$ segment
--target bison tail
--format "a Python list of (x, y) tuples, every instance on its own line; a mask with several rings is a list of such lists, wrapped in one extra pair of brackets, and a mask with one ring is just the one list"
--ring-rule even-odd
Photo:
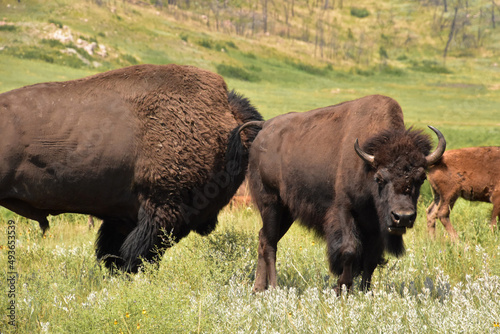
[[(262, 117), (256, 109), (256, 108), (252, 106), (248, 99), (232, 90), (228, 94), (228, 100), (230, 108), (239, 125), (239, 126), (232, 130), (229, 139), (226, 155), (226, 163), (234, 162), (237, 163), (243, 162), (245, 165), (244, 158), (248, 153), (248, 149), (260, 130), (264, 122)], [(242, 140), (241, 135), (245, 136), (243, 142)]]
[(250, 104), (249, 100), (238, 94), (233, 90), (228, 93), (228, 101), (232, 112), (237, 121), (240, 125), (231, 131), (226, 152), (226, 169), (232, 180), (231, 184), (234, 189), (231, 189), (227, 192), (232, 196), (244, 179), (248, 162), (248, 151), (251, 144), (259, 132), (262, 128), (264, 122), (262, 117), (256, 109)]

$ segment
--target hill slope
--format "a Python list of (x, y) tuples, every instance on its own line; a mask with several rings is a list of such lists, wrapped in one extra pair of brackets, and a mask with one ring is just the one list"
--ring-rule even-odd
[[(434, 124), (448, 131), (451, 138), (459, 131), (450, 147), (476, 144), (491, 145), (500, 143), (499, 81), (500, 75), (499, 28), (490, 15), (497, 13), (494, 1), (485, 1), (453, 2), (445, 12), (441, 1), (356, 1), (328, 1), (284, 0), (267, 2), (198, 2), (196, 7), (187, 1), (155, 1), (151, 3), (103, 0), (77, 2), (68, 0), (50, 1), (0, 1), (0, 92), (37, 82), (72, 79), (97, 72), (140, 63), (176, 63), (193, 65), (221, 73), (231, 86), (246, 94), (267, 118), (289, 111), (303, 111), (375, 93), (390, 95), (401, 103), (408, 123), (420, 125)], [(454, 20), (455, 24), (445, 60), (443, 55)]]

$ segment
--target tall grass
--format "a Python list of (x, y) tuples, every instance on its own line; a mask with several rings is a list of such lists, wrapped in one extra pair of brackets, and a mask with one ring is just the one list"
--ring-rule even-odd
[[(453, 244), (438, 221), (436, 239), (429, 239), (426, 229), (425, 209), (431, 200), (430, 188), (424, 183), (416, 226), (405, 235), (406, 255), (400, 259), (389, 258), (387, 265), (374, 271), (372, 292), (359, 292), (360, 279), (356, 279), (353, 293), (336, 298), (332, 289), (338, 279), (329, 274), (325, 256), (325, 243), (296, 223), (279, 243), (277, 263), (279, 288), (259, 294), (251, 293), (255, 270), (260, 219), (255, 209), (223, 210), (217, 229), (208, 238), (192, 234), (167, 251), (158, 270), (147, 266), (137, 275), (112, 275), (95, 261), (94, 250), (96, 230), (88, 230), (85, 216), (63, 215), (51, 218), (51, 228), (45, 238), (41, 237), (38, 224), (1, 209), (0, 217), (0, 281), (7, 282), (8, 274), (7, 220), (15, 220), (16, 242), (15, 269), (18, 275), (16, 283), (16, 317), (18, 333), (315, 333), (409, 333), (500, 333), (500, 232), (492, 233), (488, 225), (491, 205), (458, 201), (451, 215), (452, 222), (459, 235), (459, 241)], [(56, 56), (54, 62), (24, 59), (0, 49), (0, 92), (39, 82), (76, 79), (106, 69), (138, 63), (175, 63), (193, 65), (222, 73), (228, 84), (250, 99), (267, 119), (286, 112), (309, 110), (372, 94), (383, 94), (395, 98), (402, 106), (407, 124), (419, 127), (434, 125), (445, 134), (449, 148), (480, 145), (500, 145), (500, 96), (498, 56), (470, 59), (449, 57), (446, 69), (418, 49), (405, 49), (397, 62), (352, 69), (343, 62), (328, 65), (310, 57), (312, 50), (298, 42), (292, 45), (283, 40), (262, 36), (262, 43), (240, 37), (201, 32), (201, 28), (184, 23), (180, 12), (173, 11), (180, 19), (156, 14), (156, 9), (136, 6), (128, 2), (104, 2), (111, 7), (94, 5), (94, 1), (74, 2), (24, 1), (1, 14), (8, 22), (0, 32), (3, 44), (21, 48), (40, 46), (39, 56), (60, 46), (35, 36), (49, 24), (61, 27), (66, 24), (78, 35), (95, 38), (113, 52), (111, 62), (101, 68), (63, 66)], [(14, 333), (6, 313), (0, 311), (0, 333)], [(5, 288), (0, 295), (2, 310), (10, 301)], [(376, 11), (370, 7), (370, 15), (362, 20), (374, 19)], [(394, 56), (387, 47), (387, 57)], [(112, 16), (109, 8), (116, 5)]]
[[(387, 265), (375, 271), (372, 290), (366, 293), (359, 291), (360, 278), (355, 281), (355, 292), (337, 298), (332, 290), (337, 278), (330, 276), (325, 258), (325, 243), (296, 223), (279, 243), (277, 264), (279, 288), (258, 294), (252, 292), (256, 261), (257, 240), (260, 218), (254, 209), (226, 209), (221, 213), (218, 228), (208, 238), (192, 234), (167, 251), (158, 270), (148, 265), (137, 275), (112, 275), (95, 261), (93, 247), (96, 231), (88, 229), (85, 216), (64, 215), (51, 218), (51, 231), (42, 239), (37, 224), (17, 216), (10, 217), (16, 221), (16, 262), (18, 277), (16, 285), (16, 316), (18, 333), (101, 333), (154, 332), (247, 333), (322, 332), (333, 333), (360, 332), (375, 333), (494, 332), (500, 319), (500, 233), (491, 233), (488, 224), (489, 206), (459, 201), (452, 215), (452, 221), (460, 236), (458, 243), (452, 243), (439, 225), (436, 240), (428, 239), (424, 214), (425, 196), (419, 205), (420, 214), (415, 228), (406, 235), (407, 254), (400, 259), (390, 258)], [(0, 258), (1, 280), (5, 282), (7, 273), (6, 236), (2, 233)], [(0, 319), (1, 333), (14, 332), (4, 314)], [(7, 296), (4, 292), (0, 297), (0, 304), (7, 305)], [(0, 226), (6, 231), (5, 217)]]

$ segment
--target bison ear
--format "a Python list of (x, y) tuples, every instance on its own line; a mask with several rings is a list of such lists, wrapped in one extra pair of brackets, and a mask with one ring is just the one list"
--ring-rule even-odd
[(438, 138), (438, 144), (436, 148), (433, 152), (426, 156), (427, 167), (428, 166), (430, 166), (434, 164), (440, 160), (446, 148), (446, 141), (442, 133), (437, 129), (432, 126), (428, 126), (431, 130), (435, 132)]
[(372, 166), (374, 166), (375, 157), (374, 156), (367, 153), (360, 148), (359, 145), (359, 144), (357, 137), (354, 146), (354, 148), (359, 157)]

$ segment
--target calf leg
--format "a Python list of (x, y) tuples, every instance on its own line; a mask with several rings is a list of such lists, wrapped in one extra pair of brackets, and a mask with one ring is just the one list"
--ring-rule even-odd
[(451, 240), (454, 241), (458, 239), (458, 235), (454, 228), (453, 227), (449, 218), (450, 212), (454, 205), (457, 198), (455, 197), (454, 197), (449, 200), (441, 200), (439, 206), (437, 210), (437, 215), (443, 225), (450, 236)]
[[(260, 197), (265, 199), (270, 202), (264, 203), (260, 200), (258, 204), (263, 222), (263, 226), (259, 233), (258, 259), (255, 282), (253, 291), (257, 292), (265, 290), (270, 284), (273, 288), (277, 286), (276, 261), (277, 243), (288, 230), (293, 222), (293, 219), (288, 209), (279, 203), (277, 196), (273, 196), (268, 195)], [(271, 200), (272, 196), (275, 200)]]
[(497, 217), (500, 221), (500, 191), (494, 192), (491, 198), (491, 202), (493, 203), (493, 207), (491, 219), (491, 227), (492, 231), (494, 231), (497, 225)]
[(439, 199), (438, 195), (435, 195), (434, 200), (431, 204), (427, 209), (426, 211), (427, 215), (427, 225), (428, 233), (432, 236), (430, 237), (435, 237), (435, 230), (437, 215), (437, 210), (439, 206)]
[(88, 216), (88, 220), (87, 222), (89, 230), (90, 230), (94, 229), (95, 225), (93, 217), (90, 215)]

